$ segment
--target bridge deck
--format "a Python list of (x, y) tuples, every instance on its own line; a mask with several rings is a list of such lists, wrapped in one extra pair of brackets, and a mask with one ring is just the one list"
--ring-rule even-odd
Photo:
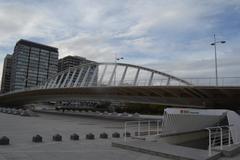
[(6, 94), (0, 95), (0, 105), (22, 105), (36, 102), (40, 101), (63, 100), (104, 100), (126, 102), (142, 103), (155, 104), (160, 104), (172, 106), (194, 107), (211, 108), (226, 108), (237, 109), (233, 107), (237, 107), (240, 106), (240, 87), (227, 87), (185, 86), (136, 86), (134, 87), (128, 86), (124, 87), (91, 87), (69, 88), (38, 89), (22, 91), (14, 92)]

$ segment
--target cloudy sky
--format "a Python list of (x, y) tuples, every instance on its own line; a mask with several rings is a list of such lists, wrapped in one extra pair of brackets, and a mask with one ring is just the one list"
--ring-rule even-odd
[(85, 57), (92, 60), (101, 61), (114, 61), (115, 54), (124, 58), (123, 63), (131, 63), (148, 67), (172, 74), (179, 77), (214, 77), (214, 52), (213, 48), (210, 44), (213, 40), (213, 34), (215, 33), (218, 40), (226, 40), (228, 43), (217, 46), (218, 52), (219, 76), (224, 77), (229, 76), (240, 77), (240, 0), (142, 0), (36, 0), (0, 0), (0, 76), (5, 55), (12, 53), (15, 43), (20, 39), (26, 39), (54, 46), (59, 48), (60, 57), (71, 54)]

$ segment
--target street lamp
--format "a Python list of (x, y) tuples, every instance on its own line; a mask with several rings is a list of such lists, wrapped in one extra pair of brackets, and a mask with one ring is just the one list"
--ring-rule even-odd
[(215, 54), (215, 67), (216, 81), (216, 86), (218, 86), (218, 76), (217, 63), (217, 48), (216, 50), (217, 43), (222, 43), (222, 44), (227, 42), (225, 41), (218, 41), (217, 42), (216, 37), (214, 33), (214, 42), (210, 44), (214, 46)]
[[(115, 68), (117, 64), (117, 61), (119, 61), (125, 58), (121, 57), (119, 57), (115, 56)], [(116, 84), (116, 71), (115, 69), (114, 78), (114, 87)]]

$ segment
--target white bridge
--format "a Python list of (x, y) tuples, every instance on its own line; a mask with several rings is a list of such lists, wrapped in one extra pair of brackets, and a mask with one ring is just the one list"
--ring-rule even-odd
[(6, 93), (0, 95), (0, 105), (22, 105), (32, 103), (45, 101), (72, 100), (100, 100), (124, 102), (161, 104), (171, 106), (179, 106), (203, 108), (224, 108), (226, 107), (236, 109), (234, 108), (240, 106), (240, 78), (234, 77), (227, 77), (219, 79), (220, 84), (225, 84), (220, 86), (216, 86), (212, 83), (214, 79), (209, 79), (205, 78), (201, 79), (182, 79), (166, 73), (140, 66), (130, 64), (118, 63), (90, 63), (70, 68), (64, 71), (50, 77), (42, 83), (32, 88), (25, 88), (21, 90), (17, 90)]
[(186, 81), (171, 75), (158, 71), (140, 66), (130, 64), (118, 63), (90, 63), (70, 68), (53, 76), (38, 87), (43, 88), (61, 88), (90, 87), (121, 86), (140, 86), (173, 85), (190, 85), (190, 83)]

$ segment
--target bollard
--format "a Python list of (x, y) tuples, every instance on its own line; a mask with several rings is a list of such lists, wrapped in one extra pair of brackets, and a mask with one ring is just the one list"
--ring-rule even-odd
[(105, 112), (104, 110), (103, 115), (108, 115), (110, 113), (106, 111)]
[(129, 113), (124, 112), (123, 114), (122, 112), (122, 116), (126, 116), (127, 118), (128, 114)]
[(55, 134), (52, 138), (53, 141), (62, 141), (62, 136), (59, 134)]
[(6, 113), (9, 114), (11, 114), (11, 110), (12, 109), (8, 108)]
[(124, 138), (126, 136), (126, 137), (130, 137), (131, 135), (131, 133), (130, 132), (126, 132), (126, 135), (125, 134), (124, 132), (123, 134)]
[(116, 132), (112, 134), (112, 137), (115, 138), (120, 138), (120, 134), (117, 132)]
[(5, 108), (4, 107), (2, 112), (5, 113), (6, 113), (7, 109)]
[(29, 112), (30, 111), (24, 110), (19, 114), (22, 116), (27, 116), (25, 117), (31, 116)]
[(15, 114), (13, 113), (17, 110), (15, 109), (11, 109), (10, 112), (10, 114)]
[(39, 135), (35, 135), (37, 136), (33, 136), (32, 141), (33, 142), (37, 143), (41, 143), (43, 141), (41, 136)]
[(70, 138), (72, 140), (79, 140), (79, 135), (75, 133), (71, 135)]
[(100, 138), (105, 139), (109, 138), (108, 137), (108, 134), (104, 132), (105, 133), (101, 133), (100, 136)]
[(15, 115), (19, 115), (21, 113), (17, 110), (15, 110), (13, 114)]
[(0, 145), (9, 145), (10, 143), (10, 141), (8, 137), (4, 136), (0, 138)]
[(119, 114), (116, 112), (112, 112), (111, 115), (113, 116), (117, 116)]
[(90, 133), (86, 135), (86, 139), (92, 140), (96, 138), (95, 137), (94, 134)]
[(135, 113), (131, 116), (137, 118), (140, 117), (140, 114), (136, 112), (137, 113)]

